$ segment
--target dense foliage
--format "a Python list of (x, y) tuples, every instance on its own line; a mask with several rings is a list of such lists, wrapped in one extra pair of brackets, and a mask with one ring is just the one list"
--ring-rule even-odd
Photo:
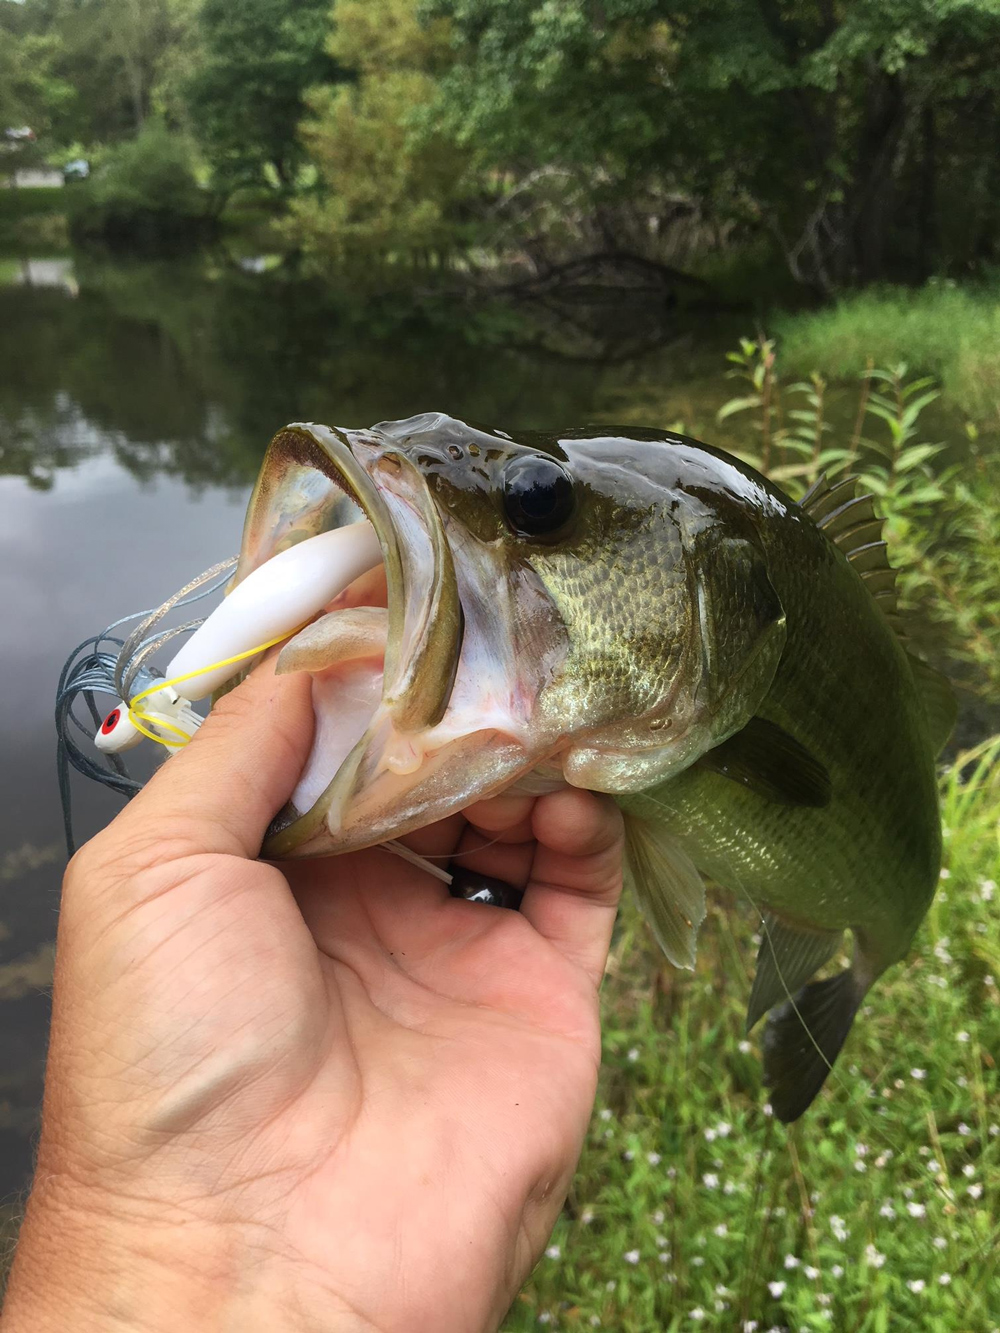
[(761, 245), (803, 285), (823, 292), (888, 277), (909, 280), (988, 265), (998, 256), (1000, 77), (993, 55), (1000, 35), (1000, 11), (993, 0), (435, 0), (250, 0), (28, 0), (0, 4), (0, 119), (39, 126), (52, 146), (94, 146), (135, 134), (153, 111), (196, 136), (218, 191), (249, 182), (293, 197), (291, 235), (320, 261), (330, 265), (361, 249), (382, 259), (529, 259), (536, 269), (577, 253), (625, 251), (690, 269), (725, 247)]

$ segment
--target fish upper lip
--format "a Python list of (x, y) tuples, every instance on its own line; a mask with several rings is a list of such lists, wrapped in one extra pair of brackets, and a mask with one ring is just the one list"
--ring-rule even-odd
[(387, 586), (388, 632), (383, 674), (383, 705), (399, 731), (416, 731), (437, 724), (447, 707), (461, 648), (462, 615), (452, 555), (445, 528), (423, 475), (392, 438), (375, 429), (347, 430), (297, 422), (292, 428), (308, 431), (323, 449), (337, 474), (337, 479), (372, 524), (382, 550)]

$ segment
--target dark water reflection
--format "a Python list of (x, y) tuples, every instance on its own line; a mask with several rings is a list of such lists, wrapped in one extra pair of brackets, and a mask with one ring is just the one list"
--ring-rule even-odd
[[(124, 266), (0, 263), (0, 372), (0, 1015), (0, 1201), (26, 1182), (41, 1082), (47, 1014), (46, 996), (63, 855), (54, 763), (52, 708), (57, 673), (72, 646), (122, 614), (156, 603), (201, 569), (236, 550), (247, 494), (268, 438), (285, 421), (304, 418), (356, 426), (435, 408), (507, 428), (573, 424), (598, 416), (605, 375), (600, 365), (547, 355), (525, 344), (526, 330), (510, 311), (476, 304), (416, 310), (400, 301), (350, 301), (260, 276), (211, 269), (211, 264)], [(76, 788), (78, 833), (85, 837), (118, 809), (117, 797), (81, 783)]]

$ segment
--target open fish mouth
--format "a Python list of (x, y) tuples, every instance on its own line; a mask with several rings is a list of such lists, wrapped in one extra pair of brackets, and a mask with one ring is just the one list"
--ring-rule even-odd
[[(561, 622), (533, 596), (539, 640), (528, 655), (511, 651), (509, 620), (526, 621), (512, 606), (506, 616), (495, 556), (439, 510), (424, 470), (396, 436), (402, 422), (364, 430), (340, 430), (312, 424), (292, 424), (273, 440), (248, 512), (236, 581), (282, 550), (361, 514), (377, 535), (383, 562), (327, 602), (321, 616), (283, 646), (277, 671), (307, 670), (311, 673), (316, 730), (313, 748), (290, 802), (274, 821), (262, 853), (273, 858), (320, 855), (373, 845), (425, 825), (507, 785), (537, 764), (547, 746), (532, 735), (531, 715), (549, 663), (561, 655)], [(515, 578), (505, 594), (517, 598), (519, 581)]]

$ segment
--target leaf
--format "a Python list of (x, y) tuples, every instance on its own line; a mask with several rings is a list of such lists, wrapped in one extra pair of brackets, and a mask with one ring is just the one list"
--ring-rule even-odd
[(716, 421), (720, 422), (737, 413), (761, 406), (762, 398), (758, 395), (745, 396), (731, 399), (720, 408), (716, 415)]
[(897, 462), (896, 469), (897, 473), (902, 473), (910, 471), (918, 467), (928, 459), (935, 456), (943, 450), (944, 446), (940, 444), (909, 445), (903, 452)]
[(928, 404), (936, 400), (941, 396), (939, 391), (935, 390), (924, 394), (908, 404), (902, 415), (903, 425), (910, 426), (916, 422), (920, 414)]

